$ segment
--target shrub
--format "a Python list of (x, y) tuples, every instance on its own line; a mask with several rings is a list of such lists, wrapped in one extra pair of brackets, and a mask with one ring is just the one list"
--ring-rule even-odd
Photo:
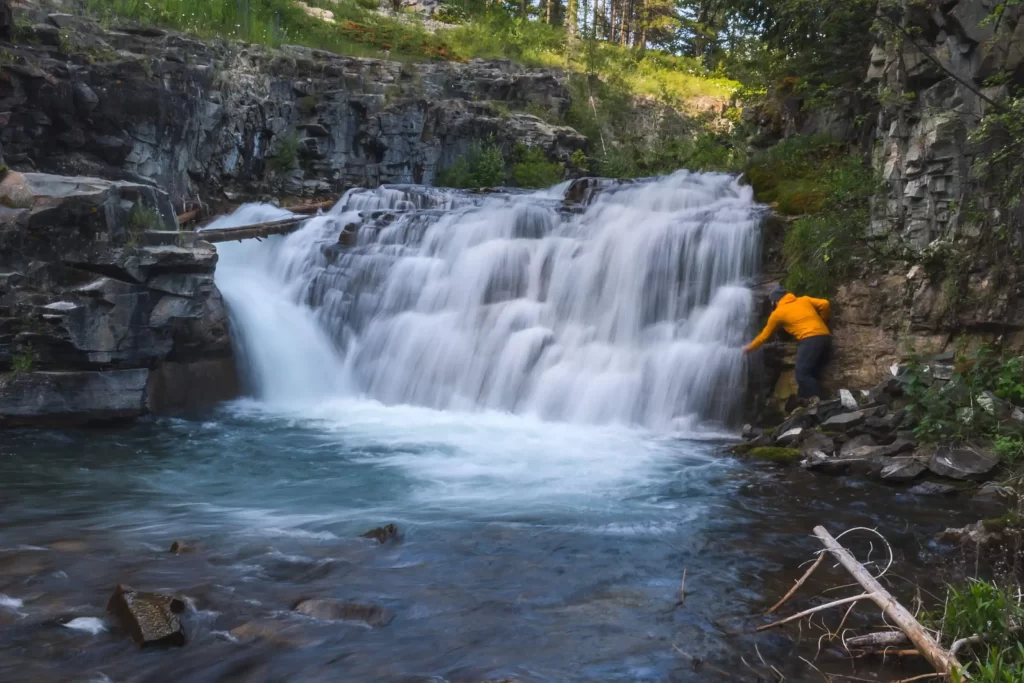
[(156, 210), (150, 207), (145, 206), (141, 201), (137, 201), (133, 206), (127, 221), (127, 228), (130, 235), (135, 236), (148, 231), (160, 231), (163, 227), (162, 221)]
[(29, 344), (22, 347), (21, 350), (14, 354), (12, 358), (12, 371), (16, 374), (30, 372), (34, 369), (36, 359), (36, 355), (32, 346)]
[(299, 147), (298, 134), (294, 131), (290, 134), (279, 138), (272, 152), (265, 157), (265, 169), (276, 175), (284, 175), (296, 168), (298, 164), (298, 153)]
[(471, 144), (467, 155), (459, 155), (451, 166), (438, 172), (435, 184), (442, 187), (469, 188), (497, 187), (504, 183), (506, 170), (505, 161), (500, 149), (492, 140), (483, 144), (476, 142)]
[(564, 167), (560, 163), (548, 161), (544, 152), (541, 148), (535, 147), (528, 148), (520, 143), (516, 145), (513, 154), (512, 178), (515, 185), (522, 188), (546, 188), (561, 182), (564, 177)]

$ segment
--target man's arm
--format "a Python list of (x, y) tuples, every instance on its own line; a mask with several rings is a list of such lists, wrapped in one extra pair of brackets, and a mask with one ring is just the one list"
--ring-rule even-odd
[(757, 349), (773, 334), (779, 323), (779, 319), (774, 310), (761, 333), (749, 344), (744, 348), (744, 352), (748, 353)]
[(821, 318), (826, 322), (828, 322), (831, 311), (830, 302), (825, 299), (820, 299), (809, 297), (807, 297), (812, 306), (816, 309)]

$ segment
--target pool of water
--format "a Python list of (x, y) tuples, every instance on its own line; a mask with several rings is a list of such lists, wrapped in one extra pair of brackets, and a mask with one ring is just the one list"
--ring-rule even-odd
[[(855, 526), (877, 526), (895, 547), (900, 575), (912, 576), (936, 551), (930, 539), (936, 530), (972, 517), (956, 503), (915, 498), (871, 483), (815, 477), (802, 472), (750, 465), (718, 454), (723, 441), (714, 434), (668, 435), (631, 428), (557, 424), (502, 413), (441, 411), (338, 399), (284, 410), (249, 401), (228, 405), (201, 420), (155, 419), (111, 430), (6, 432), (0, 444), (0, 679), (4, 681), (479, 681), (505, 678), (523, 681), (684, 681), (751, 680), (774, 665), (791, 681), (822, 680), (799, 656), (815, 657), (818, 632), (797, 642), (796, 631), (753, 634), (761, 612), (787, 590), (817, 546), (810, 533), (819, 522), (836, 531)], [(139, 651), (104, 611), (116, 583), (186, 595), (196, 608), (187, 618), (188, 643), (183, 649)], [(397, 617), (385, 628), (311, 619), (290, 611), (297, 600), (311, 597), (372, 602), (393, 609)], [(255, 640), (237, 639), (228, 632), (250, 622), (269, 622), (277, 635)], [(389, 521), (399, 525), (401, 538), (382, 546), (359, 535)], [(846, 581), (836, 569), (810, 583), (807, 595)], [(176, 556), (166, 551), (175, 538), (194, 544), (196, 551)], [(817, 662), (822, 669), (852, 671), (848, 663), (830, 661), (825, 654)], [(685, 569), (687, 597), (680, 605), (680, 581)], [(892, 673), (925, 671), (908, 666)]]

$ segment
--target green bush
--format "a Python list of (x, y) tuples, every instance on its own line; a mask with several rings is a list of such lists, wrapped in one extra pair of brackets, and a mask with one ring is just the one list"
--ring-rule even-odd
[(275, 175), (285, 175), (297, 167), (298, 163), (299, 140), (296, 131), (281, 138), (277, 142), (272, 152), (266, 156), (264, 162), (266, 170)]
[(438, 172), (435, 184), (442, 187), (467, 188), (480, 188), (497, 187), (504, 184), (506, 169), (505, 160), (500, 149), (492, 140), (483, 144), (476, 142), (471, 144), (467, 155), (459, 155), (451, 166)]
[(127, 225), (127, 230), (130, 239), (138, 239), (138, 236), (145, 232), (152, 231), (158, 231), (163, 229), (163, 223), (159, 215), (155, 209), (145, 206), (141, 201), (137, 201), (133, 206), (128, 216)]
[[(973, 652), (973, 661), (966, 663), (965, 670), (972, 681), (987, 683), (1021, 683), (1024, 679), (1024, 646), (1020, 629), (1024, 624), (1024, 610), (1014, 592), (988, 581), (971, 580), (963, 588), (949, 587), (942, 618), (941, 631), (950, 642), (978, 635), (982, 642)], [(966, 680), (962, 675), (954, 675), (954, 681)]]
[(520, 143), (516, 147), (513, 152), (512, 178), (515, 185), (522, 188), (543, 188), (550, 187), (564, 180), (564, 167), (560, 163), (548, 161), (544, 151), (536, 146), (528, 148)]
[(34, 369), (36, 359), (36, 355), (33, 346), (29, 344), (24, 346), (16, 353), (12, 356), (12, 371), (16, 374), (30, 372)]
[(905, 374), (906, 380), (904, 391), (908, 399), (908, 413), (913, 421), (918, 439), (923, 441), (993, 439), (994, 449), (1010, 464), (1020, 456), (1024, 443), (1017, 427), (1008, 427), (1001, 423), (998, 416), (984, 409), (978, 402), (984, 392), (992, 392), (997, 398), (1015, 405), (1024, 405), (1024, 396), (1020, 395), (1024, 384), (1024, 357), (1003, 358), (987, 347), (982, 346), (972, 351), (958, 353), (951, 379), (945, 383), (934, 383), (926, 370), (926, 364), (917, 356), (912, 357)]

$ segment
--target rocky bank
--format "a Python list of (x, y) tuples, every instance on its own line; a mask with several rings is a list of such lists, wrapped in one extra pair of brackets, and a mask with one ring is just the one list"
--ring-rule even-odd
[(65, 425), (133, 418), (151, 411), (179, 410), (238, 394), (227, 315), (212, 278), (218, 257), (213, 246), (197, 239), (195, 233), (179, 232), (169, 195), (147, 184), (7, 171), (0, 189), (0, 425)]

